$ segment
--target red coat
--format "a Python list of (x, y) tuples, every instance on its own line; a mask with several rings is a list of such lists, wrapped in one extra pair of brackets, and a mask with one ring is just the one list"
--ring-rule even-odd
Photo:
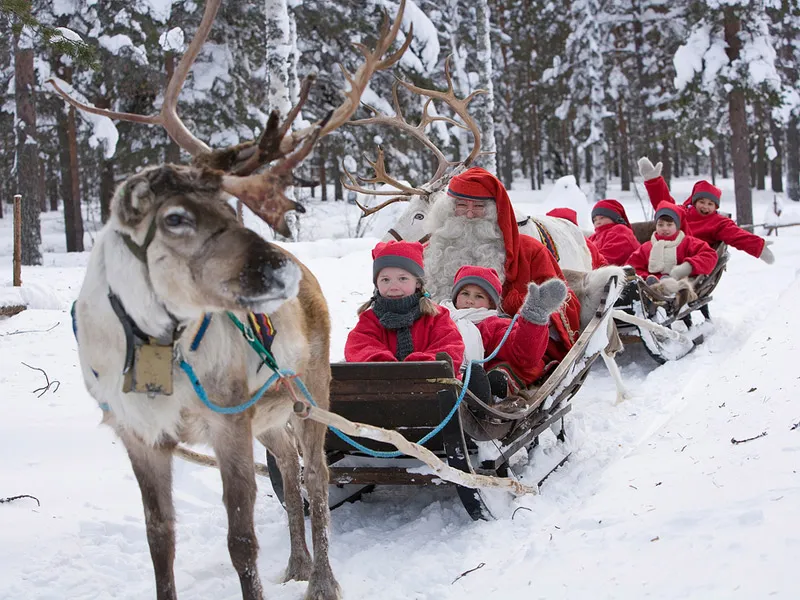
[[(463, 361), (464, 343), (457, 326), (453, 322), (447, 309), (437, 306), (438, 312), (436, 316), (423, 315), (412, 325), (411, 330), (414, 351), (406, 357), (404, 361), (434, 361), (437, 352), (446, 352), (452, 357), (454, 365), (460, 365)], [(345, 361), (350, 362), (399, 362), (395, 355), (397, 347), (397, 331), (384, 328), (373, 310), (369, 309), (361, 314), (356, 325), (349, 333), (345, 347)]]
[[(718, 257), (716, 252), (705, 242), (687, 234), (676, 249), (677, 264), (688, 262), (693, 266), (691, 276), (706, 275), (711, 273), (716, 265)], [(650, 255), (652, 248), (652, 241), (647, 241), (629, 257), (628, 264), (634, 268), (639, 276), (645, 278), (649, 275), (654, 275), (661, 278), (665, 273), (649, 273), (649, 266)], [(663, 239), (658, 237), (655, 239)]]
[[(686, 219), (692, 235), (711, 245), (721, 242), (745, 252), (757, 258), (760, 257), (765, 245), (764, 239), (740, 228), (731, 219), (716, 212), (706, 216), (699, 213), (692, 204), (691, 197), (684, 202)], [(660, 202), (664, 201), (675, 203), (662, 176), (644, 182), (652, 205), (655, 209)]]
[(587, 237), (586, 240), (586, 244), (591, 256), (592, 260), (592, 269), (597, 269), (604, 266), (610, 265), (595, 243)]
[(618, 223), (613, 223), (600, 226), (595, 231), (588, 239), (595, 244), (608, 262), (613, 265), (623, 266), (627, 265), (631, 254), (639, 248), (640, 244), (630, 227), (626, 225)]
[[(487, 371), (503, 363), (507, 364), (518, 378), (522, 380), (525, 385), (529, 385), (538, 379), (543, 373), (545, 366), (544, 356), (547, 348), (549, 335), (548, 327), (531, 323), (520, 317), (515, 324), (507, 340), (493, 360), (483, 366)], [(475, 324), (481, 334), (486, 357), (499, 345), (511, 321), (509, 318), (491, 316)]]

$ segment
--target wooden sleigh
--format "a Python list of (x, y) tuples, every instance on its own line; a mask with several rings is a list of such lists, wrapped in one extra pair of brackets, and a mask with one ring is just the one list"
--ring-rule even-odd
[[(560, 443), (566, 440), (564, 420), (572, 408), (571, 400), (582, 386), (595, 359), (607, 344), (614, 304), (622, 291), (623, 283), (613, 276), (606, 285), (600, 306), (566, 357), (541, 383), (497, 404), (487, 405), (468, 391), (452, 418), (425, 446), (450, 466), (466, 473), (515, 478), (519, 452), (527, 452), (529, 462), (543, 433), (552, 428)], [(331, 411), (351, 420), (396, 431), (415, 443), (440, 425), (456, 404), (461, 388), (449, 361), (430, 362), (332, 364)], [(408, 457), (376, 458), (352, 446), (329, 430), (326, 445), (330, 476), (330, 506), (335, 508), (348, 501), (355, 501), (378, 485), (413, 485), (446, 484), (419, 461)], [(472, 519), (487, 519), (496, 517), (490, 505), (497, 500), (497, 492), (452, 485)], [(568, 459), (569, 451), (562, 447), (548, 454), (553, 464), (533, 466), (535, 481), (525, 481), (528, 486), (537, 486)], [(276, 460), (267, 452), (270, 478), (277, 497), (283, 502), (283, 486)], [(393, 451), (388, 444), (359, 439), (359, 443), (374, 451)], [(491, 458), (487, 458), (486, 447), (492, 448)]]
[[(628, 267), (628, 281), (617, 304), (614, 316), (618, 332), (623, 343), (642, 343), (647, 353), (656, 361), (661, 364), (682, 358), (702, 342), (710, 317), (709, 305), (712, 299), (712, 294), (727, 267), (729, 255), (726, 243), (718, 243), (714, 248), (718, 256), (717, 264), (709, 275), (699, 276), (691, 280), (696, 298), (688, 299), (684, 294), (666, 295), (649, 285)], [(642, 242), (647, 241), (656, 227), (652, 222), (632, 223), (635, 236)], [(695, 312), (702, 314), (702, 319), (692, 318)]]

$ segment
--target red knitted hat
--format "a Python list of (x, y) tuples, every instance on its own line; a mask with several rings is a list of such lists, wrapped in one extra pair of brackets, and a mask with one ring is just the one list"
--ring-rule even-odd
[(668, 201), (661, 201), (658, 206), (654, 216), (654, 221), (658, 221), (659, 218), (664, 217), (668, 217), (674, 221), (678, 229), (681, 229), (681, 225), (683, 214), (683, 208), (676, 205)]
[(473, 168), (455, 177), (449, 182), (448, 191), (448, 195), (457, 199), (491, 201), (495, 201), (495, 196), (493, 192), (487, 184), (486, 178), (487, 172), (482, 169)]
[(381, 270), (388, 267), (395, 267), (403, 269), (415, 276), (420, 278), (424, 277), (423, 246), (420, 242), (398, 241), (379, 242), (372, 251), (373, 263), (373, 283), (375, 283)]
[(691, 196), (691, 202), (694, 206), (695, 201), (701, 198), (711, 199), (719, 209), (722, 191), (721, 189), (704, 180), (700, 180), (694, 185)]
[(577, 212), (572, 209), (563, 207), (565, 208), (557, 208), (553, 209), (546, 213), (546, 215), (567, 220), (578, 226), (577, 217)]
[(624, 207), (617, 200), (611, 199), (605, 199), (597, 202), (592, 210), (592, 220), (596, 216), (603, 216), (608, 218), (617, 223), (626, 225), (630, 228), (630, 222), (626, 214)]
[(476, 285), (482, 289), (487, 293), (494, 303), (495, 307), (499, 307), (502, 290), (502, 286), (496, 269), (477, 266), (466, 265), (459, 268), (454, 278), (454, 285), (452, 295), (452, 300), (454, 304), (459, 293), (464, 287), (471, 284)]

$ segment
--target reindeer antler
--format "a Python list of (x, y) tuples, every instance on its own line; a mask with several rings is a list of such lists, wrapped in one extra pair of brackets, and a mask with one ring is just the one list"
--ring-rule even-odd
[[(423, 88), (398, 79), (392, 89), (394, 116), (382, 115), (375, 107), (364, 105), (374, 116), (349, 122), (355, 125), (385, 125), (397, 128), (411, 135), (418, 140), (434, 154), (438, 161), (438, 167), (433, 177), (419, 187), (412, 187), (399, 184), (385, 173), (382, 151), (379, 147), (379, 157), (376, 163), (369, 162), (376, 172), (376, 177), (370, 179), (358, 177), (362, 182), (369, 183), (376, 182), (387, 183), (396, 187), (398, 191), (373, 191), (356, 185), (356, 178), (345, 169), (345, 173), (353, 184), (349, 185), (342, 180), (343, 185), (349, 189), (375, 195), (391, 195), (396, 197), (375, 207), (369, 209), (359, 206), (366, 215), (372, 214), (394, 202), (408, 200), (413, 195), (422, 195), (426, 197), (444, 185), (457, 171), (465, 169), (480, 155), (481, 135), (479, 127), (468, 111), (468, 106), (477, 95), (488, 92), (478, 89), (461, 100), (455, 94), (450, 69), (450, 55), (445, 62), (445, 76), (448, 88), (445, 92)], [(473, 133), (473, 147), (466, 159), (459, 161), (450, 161), (428, 136), (426, 130), (433, 122), (445, 122)], [(398, 91), (399, 84), (415, 94), (427, 97), (421, 119), (417, 125), (413, 125), (406, 120), (400, 105)], [(433, 100), (442, 100), (462, 119), (463, 123), (449, 117), (430, 114), (429, 108)], [(380, 173), (376, 167), (377, 162), (382, 171)]]
[[(300, 131), (289, 133), (289, 129), (308, 97), (313, 77), (304, 79), (299, 99), (281, 125), (278, 111), (272, 111), (264, 131), (257, 141), (249, 142), (229, 148), (213, 151), (187, 129), (177, 114), (177, 99), (190, 69), (208, 36), (220, 5), (220, 0), (207, 0), (202, 19), (195, 36), (181, 60), (167, 86), (161, 111), (154, 115), (142, 115), (105, 110), (78, 101), (71, 97), (52, 79), (48, 81), (67, 102), (81, 110), (115, 119), (162, 126), (177, 144), (191, 154), (195, 165), (224, 172), (221, 189), (237, 197), (278, 232), (288, 236), (290, 232), (282, 216), (289, 210), (304, 210), (301, 206), (285, 197), (284, 189), (292, 184), (291, 170), (310, 153), (317, 140), (333, 131), (349, 119), (358, 107), (361, 96), (373, 74), (394, 65), (410, 45), (411, 31), (399, 50), (384, 58), (399, 32), (406, 1), (401, 0), (394, 23), (390, 26), (388, 16), (384, 17), (380, 36), (373, 51), (361, 44), (356, 44), (365, 59), (354, 75), (341, 68), (350, 87), (343, 103), (323, 119)], [(259, 167), (276, 160), (280, 161), (262, 174), (253, 174)]]

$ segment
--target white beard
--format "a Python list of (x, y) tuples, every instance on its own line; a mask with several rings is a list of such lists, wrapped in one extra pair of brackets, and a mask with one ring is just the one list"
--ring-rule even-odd
[(485, 217), (468, 219), (464, 216), (451, 215), (442, 221), (442, 225), (432, 233), (429, 244), (425, 250), (424, 257), (426, 276), (426, 289), (437, 303), (451, 298), (454, 277), (459, 268), (466, 265), (494, 268), (498, 273), (501, 283), (505, 280), (504, 266), (506, 253), (503, 236), (497, 223), (495, 203), (488, 203)]

